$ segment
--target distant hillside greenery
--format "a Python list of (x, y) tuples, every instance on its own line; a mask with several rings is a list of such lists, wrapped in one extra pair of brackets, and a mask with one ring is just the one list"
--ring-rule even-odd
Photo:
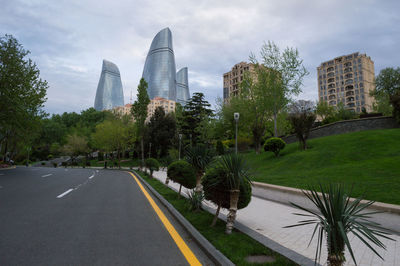
[(362, 195), (367, 199), (394, 204), (400, 204), (400, 129), (387, 129), (383, 130), (372, 130), (338, 135), (309, 140), (309, 150), (301, 151), (297, 143), (288, 144), (277, 159), (272, 152), (267, 152), (257, 155), (253, 152), (245, 154), (255, 172), (255, 181), (304, 189), (309, 185), (316, 185), (329, 182), (342, 182), (350, 187), (354, 185), (352, 196), (356, 197)]

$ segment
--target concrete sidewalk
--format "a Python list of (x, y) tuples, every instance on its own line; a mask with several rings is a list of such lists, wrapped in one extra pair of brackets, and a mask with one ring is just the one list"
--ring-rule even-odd
[[(316, 235), (308, 247), (314, 226), (303, 226), (291, 228), (283, 228), (283, 226), (296, 224), (302, 217), (292, 214), (301, 212), (290, 206), (259, 198), (253, 196), (249, 206), (237, 212), (237, 221), (257, 232), (285, 247), (313, 260), (315, 256), (317, 241)], [(377, 256), (365, 245), (355, 237), (352, 234), (349, 238), (352, 245), (356, 260), (359, 265), (389, 265), (393, 266), (400, 265), (400, 235), (391, 235), (397, 241), (391, 241), (384, 239), (381, 240), (387, 247), (387, 251), (376, 247), (377, 252), (386, 260), (383, 261)], [(154, 177), (165, 183), (166, 175), (166, 171), (157, 171), (153, 173)], [(326, 265), (327, 253), (326, 244), (324, 241), (320, 264)], [(347, 260), (345, 265), (355, 265), (349, 253), (346, 249), (346, 256)], [(178, 192), (179, 184), (170, 181), (169, 186)], [(216, 206), (209, 202), (204, 203), (215, 211)], [(185, 194), (189, 192), (187, 188), (182, 188), (182, 193)], [(227, 214), (227, 210), (222, 210), (222, 216)]]

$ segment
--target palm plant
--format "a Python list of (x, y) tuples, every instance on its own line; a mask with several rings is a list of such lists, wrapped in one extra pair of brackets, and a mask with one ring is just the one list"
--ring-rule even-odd
[(226, 233), (231, 234), (236, 216), (236, 214), (238, 207), (238, 203), (240, 191), (240, 184), (250, 183), (251, 185), (251, 180), (248, 166), (246, 160), (242, 156), (234, 153), (222, 156), (217, 163), (217, 167), (221, 167), (225, 173), (227, 183), (229, 188), (230, 194), (230, 203), (229, 212), (227, 216)]
[(355, 264), (356, 263), (353, 251), (347, 235), (350, 231), (353, 234), (372, 250), (376, 255), (383, 259), (373, 247), (367, 242), (369, 241), (381, 248), (386, 249), (385, 245), (376, 237), (381, 237), (392, 240), (379, 224), (369, 220), (371, 214), (381, 213), (379, 212), (366, 212), (366, 208), (372, 205), (375, 201), (370, 201), (366, 203), (361, 203), (362, 197), (358, 198), (351, 202), (342, 184), (333, 185), (331, 184), (325, 188), (320, 184), (321, 196), (316, 189), (311, 187), (308, 191), (302, 191), (305, 195), (319, 211), (319, 212), (291, 203), (295, 207), (308, 213), (309, 214), (299, 213), (293, 213), (296, 215), (310, 217), (305, 220), (299, 221), (298, 224), (287, 226), (284, 228), (314, 224), (315, 226), (309, 245), (318, 229), (318, 237), (317, 248), (315, 256), (315, 262), (320, 260), (323, 238), (326, 233), (328, 256), (328, 265), (343, 265), (345, 259), (344, 252), (346, 246)]
[(196, 186), (195, 191), (198, 192), (202, 192), (201, 179), (207, 167), (213, 160), (214, 156), (214, 152), (210, 149), (203, 145), (198, 145), (194, 147), (188, 147), (186, 150), (186, 161), (192, 165), (195, 170), (196, 174)]

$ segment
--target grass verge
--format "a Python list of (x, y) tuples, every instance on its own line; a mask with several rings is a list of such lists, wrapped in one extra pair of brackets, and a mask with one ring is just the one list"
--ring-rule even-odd
[[(183, 197), (178, 197), (177, 192), (167, 187), (155, 178), (149, 178), (144, 172), (138, 172), (144, 180), (145, 180), (161, 195), (169, 202), (213, 245), (236, 265), (297, 265), (285, 257), (269, 249), (260, 243), (243, 233), (235, 229), (230, 236), (224, 233), (225, 229), (225, 222), (221, 220), (218, 221), (215, 227), (210, 227), (213, 217), (213, 215), (203, 210), (196, 212), (189, 211), (188, 206), (188, 200)], [(257, 264), (245, 262), (245, 258), (251, 255), (265, 255), (275, 257), (275, 262), (271, 263)]]
[(300, 150), (298, 143), (288, 144), (277, 159), (272, 152), (263, 152), (257, 155), (253, 152), (243, 154), (254, 171), (254, 181), (305, 189), (310, 185), (325, 184), (331, 182), (344, 184), (350, 187), (354, 185), (351, 196), (356, 197), (362, 196), (367, 199), (400, 205), (400, 129), (386, 129), (382, 130), (370, 130), (337, 135), (308, 140), (309, 149), (305, 151)]

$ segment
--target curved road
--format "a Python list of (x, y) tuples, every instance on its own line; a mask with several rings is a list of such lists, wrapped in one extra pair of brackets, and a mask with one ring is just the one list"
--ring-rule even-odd
[[(188, 265), (194, 261), (187, 260), (177, 245), (134, 179), (128, 172), (107, 170), (50, 168), (34, 167), (28, 168), (20, 167), (15, 169), (0, 171), (0, 265)], [(199, 262), (205, 265), (212, 265), (209, 260), (158, 201), (154, 200)]]

